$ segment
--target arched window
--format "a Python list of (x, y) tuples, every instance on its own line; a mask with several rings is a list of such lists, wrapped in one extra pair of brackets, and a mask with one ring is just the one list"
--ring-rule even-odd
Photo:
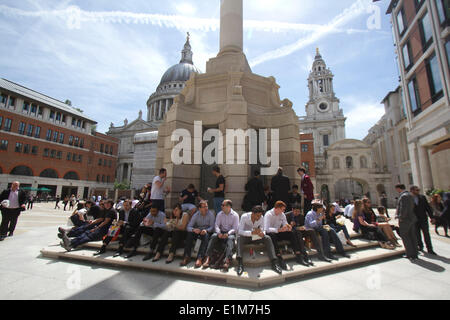
[(32, 172), (31, 168), (30, 168), (26, 166), (18, 166), (14, 168), (13, 168), (11, 172), (9, 173), (12, 175), (29, 176), (33, 176), (33, 172)]
[(63, 179), (70, 180), (80, 180), (78, 174), (76, 172), (70, 171), (71, 172), (67, 172), (64, 176)]
[(353, 158), (351, 156), (347, 156), (346, 159), (346, 167), (349, 169), (353, 168)]
[(367, 161), (367, 158), (365, 156), (361, 156), (360, 159), (360, 166), (363, 170), (364, 169), (368, 167)]
[(53, 169), (45, 169), (45, 170), (41, 172), (39, 176), (45, 178), (59, 178), (57, 172)]
[(340, 161), (338, 157), (334, 157), (333, 160), (333, 169), (339, 169), (340, 167)]

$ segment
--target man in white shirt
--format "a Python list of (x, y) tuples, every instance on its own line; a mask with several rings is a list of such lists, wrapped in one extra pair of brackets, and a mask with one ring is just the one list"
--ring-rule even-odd
[(237, 245), (237, 255), (236, 255), (238, 263), (237, 272), (238, 276), (241, 276), (244, 270), (242, 255), (244, 245), (252, 243), (264, 242), (269, 258), (272, 263), (272, 269), (279, 274), (281, 274), (282, 270), (279, 264), (271, 238), (265, 234), (264, 227), (264, 220), (262, 216), (264, 212), (262, 206), (254, 206), (251, 212), (242, 214), (238, 230)]
[(282, 257), (278, 242), (284, 240), (288, 240), (295, 254), (297, 263), (306, 266), (310, 266), (310, 259), (306, 256), (302, 255), (298, 241), (294, 233), (290, 224), (288, 224), (287, 219), (284, 213), (287, 206), (283, 201), (276, 201), (274, 208), (266, 213), (264, 219), (264, 225), (266, 234), (270, 236), (272, 240), (276, 254), (282, 269), (287, 271), (287, 266)]
[(7, 199), (9, 202), (9, 206), (5, 207), (1, 206), (2, 221), (0, 227), (0, 241), (4, 240), (7, 236), (12, 237), (17, 223), (17, 221), (19, 216), (21, 212), (26, 210), (26, 193), (22, 190), (19, 189), (20, 185), (19, 181), (12, 182), (11, 188), (3, 191), (0, 195), (0, 203)]
[(350, 204), (347, 205), (344, 210), (344, 216), (350, 219), (352, 218), (353, 211), (354, 209), (354, 205), (355, 201), (351, 199)]
[(164, 167), (159, 170), (159, 175), (155, 176), (152, 182), (151, 195), (151, 197), (152, 205), (156, 205), (158, 207), (159, 211), (165, 212), (164, 192), (170, 192), (170, 190), (167, 186), (166, 190), (164, 190), (164, 185), (167, 179), (167, 171)]

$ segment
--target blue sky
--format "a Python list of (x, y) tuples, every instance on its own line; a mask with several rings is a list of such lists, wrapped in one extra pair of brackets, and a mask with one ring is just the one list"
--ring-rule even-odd
[[(168, 0), (164, 2), (144, 0), (122, 1), (100, 0), (91, 1), (83, 0), (0, 0), (0, 76), (63, 101), (69, 99), (89, 116), (97, 120), (100, 133), (107, 131), (111, 122), (120, 126), (125, 118), (131, 121), (137, 118), (140, 109), (146, 117), (146, 101), (155, 90), (165, 70), (179, 62), (187, 31), (190, 31), (195, 65), (204, 72), (206, 61), (217, 54), (219, 45), (219, 0)], [(255, 74), (274, 76), (280, 86), (280, 97), (290, 99), (298, 116), (305, 116), (305, 105), (308, 99), (307, 80), (317, 46), (335, 76), (334, 87), (347, 119), (347, 138), (362, 139), (385, 111), (380, 101), (398, 85), (398, 74), (389, 18), (385, 13), (390, 0), (382, 0), (373, 5), (370, 0), (244, 0), (245, 31), (244, 40), (245, 52)]]

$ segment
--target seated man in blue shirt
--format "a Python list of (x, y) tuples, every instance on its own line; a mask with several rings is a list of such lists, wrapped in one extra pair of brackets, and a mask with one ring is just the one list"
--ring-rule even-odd
[(201, 243), (197, 256), (197, 260), (195, 264), (195, 268), (199, 268), (202, 266), (203, 262), (209, 242), (211, 233), (214, 231), (215, 225), (215, 217), (213, 213), (208, 209), (208, 205), (207, 201), (201, 201), (199, 204), (199, 211), (194, 214), (189, 223), (186, 229), (188, 233), (185, 245), (184, 257), (182, 263), (181, 261), (180, 266), (186, 266), (190, 261), (193, 244), (195, 240), (200, 239)]
[(338, 260), (331, 252), (330, 241), (330, 237), (335, 245), (337, 252), (344, 257), (351, 258), (345, 251), (334, 229), (329, 228), (329, 230), (325, 229), (323, 225), (323, 221), (325, 218), (325, 214), (323, 204), (319, 201), (317, 201), (312, 204), (312, 210), (306, 215), (305, 222), (305, 226), (306, 230), (314, 230), (320, 234), (322, 239), (322, 244), (325, 256), (330, 259), (334, 260)]

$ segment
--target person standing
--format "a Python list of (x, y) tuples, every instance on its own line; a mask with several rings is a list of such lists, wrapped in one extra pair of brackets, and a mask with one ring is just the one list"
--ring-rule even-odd
[(412, 262), (417, 260), (418, 258), (417, 231), (416, 230), (417, 219), (414, 213), (415, 207), (414, 199), (412, 195), (408, 192), (403, 184), (399, 184), (395, 186), (396, 191), (400, 194), (398, 201), (397, 208), (397, 212), (396, 216), (399, 220), (400, 235), (402, 239), (406, 252), (406, 257)]
[(280, 167), (278, 170), (276, 175), (272, 177), (271, 184), (271, 189), (273, 193), (273, 202), (276, 203), (277, 201), (281, 201), (285, 203), (286, 204), (288, 204), (290, 199), (289, 194), (290, 188), (291, 190), (290, 182), (289, 178), (283, 174), (283, 169)]
[[(3, 241), (7, 236), (12, 237), (17, 223), (17, 221), (19, 216), (21, 212), (26, 210), (26, 195), (25, 191), (19, 189), (20, 185), (20, 182), (14, 181), (11, 186), (11, 188), (3, 191), (0, 196), (0, 202), (7, 200), (10, 202), (8, 207), (4, 207), (2, 203), (1, 207), (2, 221), (0, 227), (0, 241)], [(9, 234), (7, 235), (8, 230)]]
[(224, 202), (225, 194), (225, 184), (226, 186), (225, 178), (221, 175), (219, 166), (215, 166), (212, 171), (213, 175), (216, 177), (216, 181), (215, 188), (209, 188), (206, 190), (210, 193), (214, 193), (214, 197), (213, 200), (215, 213), (216, 215), (221, 211), (221, 207), (223, 200)]
[(436, 254), (433, 250), (429, 229), (428, 216), (434, 225), (435, 221), (433, 215), (433, 211), (428, 202), (425, 196), (420, 194), (420, 189), (416, 186), (410, 187), (410, 191), (414, 198), (415, 207), (414, 210), (417, 220), (417, 226), (416, 224), (417, 232), (417, 239), (418, 243), (419, 251), (423, 251), (424, 245), (422, 240), (421, 231), (423, 234), (424, 240), (429, 254), (436, 255)]
[(53, 209), (57, 210), (55, 209), (60, 209), (59, 203), (60, 201), (60, 197), (59, 194), (56, 198), (55, 203), (55, 208)]
[(380, 200), (380, 203), (382, 207), (386, 208), (386, 215), (389, 219), (390, 217), (389, 218), (388, 207), (388, 201), (386, 193), (382, 193)]
[(262, 205), (265, 199), (264, 189), (263, 184), (260, 178), (260, 171), (255, 169), (254, 173), (254, 177), (253, 177), (249, 180), (245, 186), (245, 190), (247, 193), (247, 203), (250, 209), (257, 205)]
[(158, 175), (154, 177), (152, 184), (151, 192), (151, 196), (152, 206), (156, 205), (160, 212), (165, 212), (164, 192), (170, 192), (170, 190), (168, 186), (165, 191), (164, 189), (164, 185), (167, 179), (167, 171), (165, 168), (161, 168)]
[(448, 234), (448, 227), (446, 219), (442, 218), (444, 207), (441, 197), (439, 194), (434, 194), (430, 203), (430, 205), (433, 210), (433, 214), (435, 221), (435, 231), (438, 236), (439, 234), (438, 229), (440, 225), (444, 228), (445, 236), (445, 237), (449, 237)]
[(303, 195), (304, 203), (304, 212), (305, 216), (311, 209), (311, 203), (313, 199), (314, 201), (314, 187), (309, 176), (306, 174), (306, 170), (304, 167), (300, 167), (297, 171), (297, 172), (301, 177), (301, 190)]

